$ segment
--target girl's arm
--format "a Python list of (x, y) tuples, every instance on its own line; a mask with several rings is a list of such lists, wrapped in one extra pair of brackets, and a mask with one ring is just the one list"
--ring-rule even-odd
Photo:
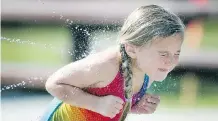
[[(94, 111), (94, 108), (99, 98), (98, 96), (92, 95), (83, 91), (82, 89), (90, 86), (99, 82), (99, 80), (102, 81), (107, 80), (104, 78), (108, 78), (104, 74), (108, 75), (105, 68), (109, 69), (113, 68), (110, 65), (103, 61), (99, 61), (100, 59), (96, 55), (93, 57), (88, 57), (84, 59), (69, 64), (63, 67), (49, 77), (46, 83), (46, 90), (53, 96), (69, 104)], [(103, 68), (101, 67), (106, 66)]]
[(97, 105), (96, 105), (99, 99), (99, 97), (85, 92), (79, 88), (68, 84), (46, 84), (46, 88), (49, 93), (53, 96), (63, 101), (68, 104), (78, 107), (85, 108), (90, 110), (95, 111)]

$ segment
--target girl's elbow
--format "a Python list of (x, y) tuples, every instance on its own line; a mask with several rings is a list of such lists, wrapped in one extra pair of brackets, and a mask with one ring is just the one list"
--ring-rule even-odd
[(56, 80), (53, 78), (49, 77), (46, 82), (45, 84), (45, 88), (47, 92), (51, 94), (55, 92), (57, 91), (55, 91), (58, 85), (57, 84), (57, 80)]
[(48, 79), (45, 84), (46, 91), (51, 95), (54, 97), (55, 97), (61, 100), (63, 100), (66, 98), (62, 95), (65, 94), (66, 94), (66, 87), (67, 89), (66, 85), (58, 83), (59, 81), (60, 83), (60, 80), (49, 78)]

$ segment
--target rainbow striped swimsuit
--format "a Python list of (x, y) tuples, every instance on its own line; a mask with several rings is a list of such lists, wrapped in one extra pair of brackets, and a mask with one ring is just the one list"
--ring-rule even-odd
[[(119, 113), (113, 118), (106, 117), (100, 114), (86, 109), (73, 106), (65, 103), (61, 101), (56, 98), (54, 98), (49, 106), (47, 110), (44, 114), (41, 119), (41, 121), (119, 121), (121, 115), (123, 110)], [(123, 85), (124, 85), (124, 81), (123, 80), (122, 75), (119, 71), (114, 79), (110, 84), (105, 87), (101, 88), (90, 88), (85, 91), (89, 92), (91, 94), (99, 96), (113, 95), (119, 97), (125, 101)], [(150, 78), (146, 75), (145, 74), (144, 82), (142, 87), (139, 92), (133, 95), (132, 104), (132, 106), (138, 102), (143, 96), (145, 93), (146, 92), (149, 79)]]

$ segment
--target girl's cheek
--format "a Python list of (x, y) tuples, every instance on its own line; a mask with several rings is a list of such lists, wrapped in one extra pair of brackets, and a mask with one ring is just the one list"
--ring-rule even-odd
[(179, 62), (179, 57), (174, 57), (174, 63), (176, 66)]

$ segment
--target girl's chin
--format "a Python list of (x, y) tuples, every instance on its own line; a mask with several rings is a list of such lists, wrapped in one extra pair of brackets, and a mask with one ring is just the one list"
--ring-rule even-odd
[(154, 80), (160, 82), (164, 80), (167, 76), (167, 74), (160, 74), (162, 75), (158, 75), (153, 78)]

